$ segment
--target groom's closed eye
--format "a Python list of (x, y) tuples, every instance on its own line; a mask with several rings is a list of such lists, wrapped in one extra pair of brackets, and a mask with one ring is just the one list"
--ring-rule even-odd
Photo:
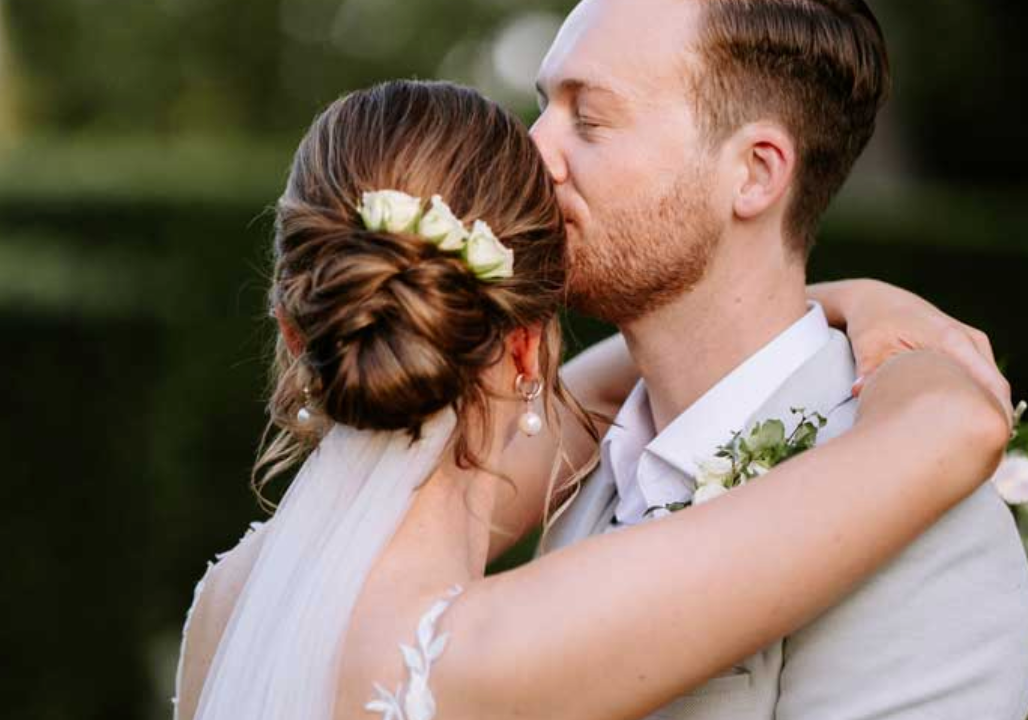
[(574, 124), (577, 132), (586, 140), (592, 139), (598, 130), (602, 129), (603, 123), (594, 117), (584, 113), (577, 109), (574, 115)]
[(574, 107), (573, 119), (577, 131), (588, 139), (609, 130), (625, 125), (624, 113), (614, 104), (610, 102), (605, 98), (589, 94), (584, 94), (578, 97)]
[(575, 122), (577, 126), (583, 129), (589, 129), (598, 127), (602, 124), (587, 116), (580, 113), (576, 113)]

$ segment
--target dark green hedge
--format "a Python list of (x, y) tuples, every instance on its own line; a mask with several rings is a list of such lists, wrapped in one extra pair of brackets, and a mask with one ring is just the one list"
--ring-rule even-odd
[[(196, 581), (215, 552), (229, 548), (259, 512), (246, 484), (263, 420), (261, 402), (269, 327), (263, 312), (270, 220), (264, 211), (278, 191), (288, 154), (275, 151), (257, 152), (239, 161), (195, 151), (157, 155), (94, 148), (80, 156), (57, 154), (23, 158), (0, 169), (0, 334), (5, 352), (0, 353), (0, 436), (6, 441), (5, 520), (0, 526), (0, 542), (8, 549), (0, 631), (7, 660), (0, 685), (9, 717), (141, 719), (165, 712), (178, 633)], [(991, 334), (1017, 388), (1028, 395), (1028, 339), (1025, 334), (1023, 279), (1028, 268), (1021, 209), (1002, 199), (939, 191), (889, 206), (847, 202), (827, 225), (811, 266), (814, 278), (869, 275), (895, 281), (926, 296)], [(606, 328), (574, 319), (575, 335), (588, 343)]]

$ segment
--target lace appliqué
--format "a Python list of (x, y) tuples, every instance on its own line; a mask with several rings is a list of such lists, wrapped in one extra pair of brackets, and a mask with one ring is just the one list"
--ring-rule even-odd
[(377, 698), (367, 703), (364, 708), (369, 711), (382, 714), (384, 720), (431, 720), (435, 717), (436, 705), (429, 686), (430, 666), (442, 653), (449, 638), (449, 632), (435, 637), (435, 624), (456, 597), (464, 591), (459, 584), (449, 590), (447, 599), (437, 601), (419, 622), (416, 648), (401, 643), (400, 647), (410, 678), (406, 685), (399, 684), (394, 694), (375, 682)]

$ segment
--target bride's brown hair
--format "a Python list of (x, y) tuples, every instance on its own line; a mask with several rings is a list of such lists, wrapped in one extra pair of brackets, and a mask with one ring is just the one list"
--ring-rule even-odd
[[(284, 194), (277, 203), (271, 305), (303, 340), (303, 354), (295, 358), (279, 334), (272, 376), (269, 431), (278, 433), (261, 454), (253, 474), (258, 494), (269, 480), (305, 457), (334, 421), (361, 429), (402, 430), (417, 438), (424, 420), (447, 407), (455, 409), (458, 420), (453, 447), (461, 466), (481, 466), (469, 445), (469, 422), (489, 423), (484, 370), (504, 358), (506, 335), (517, 328), (542, 324), (545, 329), (540, 354), (541, 374), (546, 383), (544, 405), (548, 421), (560, 431), (554, 401), (562, 403), (597, 437), (591, 418), (566, 391), (557, 372), (562, 353), (558, 311), (565, 292), (565, 233), (555, 188), (523, 123), (472, 89), (439, 82), (394, 81), (349, 94), (333, 103), (316, 118), (297, 150)], [(468, 226), (477, 218), (487, 222), (501, 242), (514, 251), (514, 277), (496, 282), (478, 281), (461, 259), (412, 234), (368, 231), (357, 211), (363, 192), (393, 189), (426, 199), (439, 194)], [(306, 403), (315, 409), (311, 422), (299, 423), (297, 413)]]

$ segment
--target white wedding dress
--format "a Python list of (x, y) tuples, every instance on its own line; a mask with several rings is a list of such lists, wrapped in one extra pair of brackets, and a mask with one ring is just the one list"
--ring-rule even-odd
[[(193, 720), (333, 720), (341, 646), (364, 579), (405, 516), (416, 488), (429, 477), (448, 448), (456, 417), (448, 409), (425, 423), (420, 440), (413, 444), (406, 433), (361, 431), (337, 424), (303, 465), (276, 512), (263, 528), (259, 551), (231, 613), (203, 684)], [(457, 585), (430, 607), (412, 633), (415, 643), (398, 647), (409, 675), (393, 692), (377, 684), (370, 690), (366, 709), (388, 720), (432, 720), (436, 708), (429, 685), (432, 664), (445, 650), (447, 634), (436, 635), (436, 623), (462, 589)], [(182, 691), (183, 660), (187, 655), (192, 607), (186, 619), (176, 684), (176, 696)], [(193, 609), (197, 606), (212, 565), (194, 592)]]

